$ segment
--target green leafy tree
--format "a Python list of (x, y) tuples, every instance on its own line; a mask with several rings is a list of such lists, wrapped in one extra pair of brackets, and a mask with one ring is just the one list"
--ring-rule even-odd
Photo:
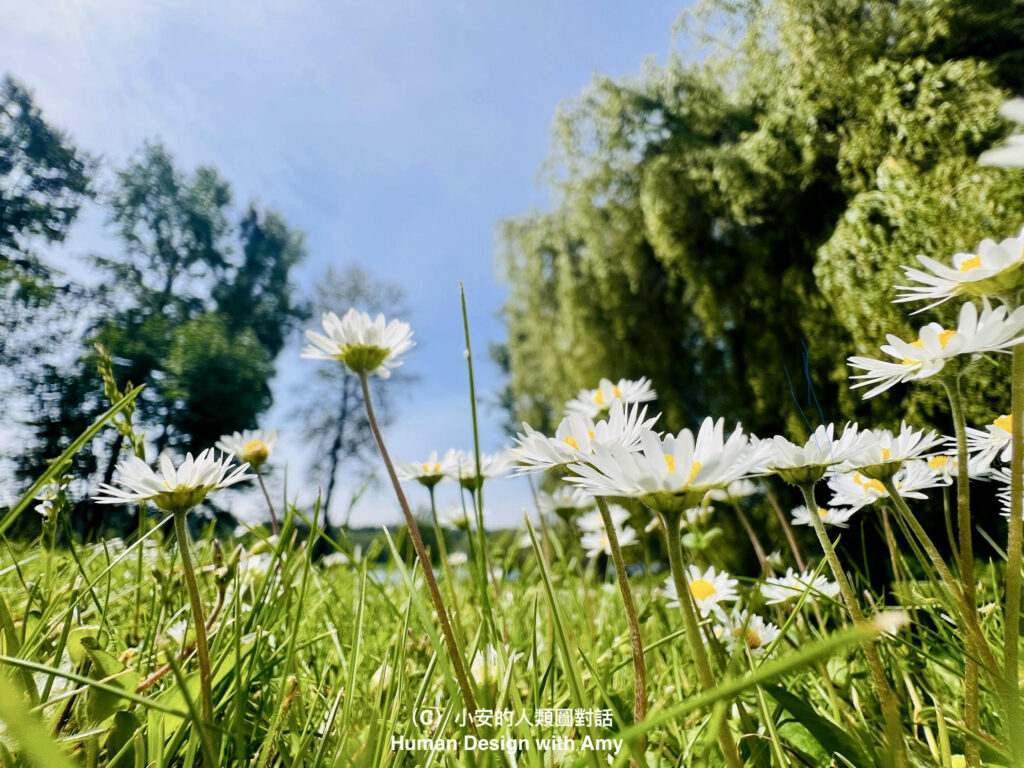
[[(110, 351), (118, 380), (148, 385), (136, 402), (135, 424), (159, 450), (199, 451), (210, 446), (223, 433), (253, 426), (272, 401), (270, 387), (275, 359), (305, 309), (294, 298), (289, 273), (304, 255), (303, 237), (278, 214), (251, 203), (235, 225), (230, 185), (208, 166), (189, 174), (179, 171), (165, 147), (148, 145), (116, 175), (115, 187), (107, 199), (111, 222), (123, 247), (121, 254), (92, 257), (94, 267), (107, 277), (95, 295), (96, 318), (84, 342), (99, 342)], [(39, 439), (48, 434), (50, 442), (70, 439), (63, 431), (103, 410), (99, 399), (84, 398), (77, 403), (63, 396), (31, 423)], [(86, 353), (66, 375), (68, 393), (97, 385), (94, 356)], [(122, 436), (114, 435), (101, 454), (103, 480), (109, 481), (122, 449)], [(39, 451), (28, 452), (21, 468), (28, 476), (38, 470)]]
[[(75, 146), (68, 136), (48, 123), (27, 89), (8, 75), (0, 79), (0, 305), (2, 309), (0, 328), (0, 364), (10, 366), (36, 355), (47, 346), (49, 335), (41, 333), (42, 326), (33, 324), (40, 312), (54, 309), (55, 299), (64, 300), (72, 291), (35, 252), (39, 246), (49, 246), (64, 241), (85, 200), (92, 196), (90, 182), (96, 161)], [(38, 332), (22, 335), (27, 328)]]
[[(777, 0), (707, 5), (708, 28), (720, 39), (698, 63), (673, 53), (663, 66), (647, 65), (642, 76), (618, 82), (603, 77), (559, 111), (549, 177), (557, 206), (504, 223), (500, 254), (510, 286), (507, 347), (499, 353), (511, 376), (506, 401), (520, 418), (549, 426), (578, 387), (594, 385), (599, 377), (651, 375), (666, 414), (664, 428), (678, 428), (705, 414), (723, 414), (759, 432), (805, 432), (801, 407), (811, 421), (854, 415), (884, 423), (906, 412), (925, 420), (937, 417), (940, 397), (926, 388), (904, 388), (865, 404), (849, 386), (846, 358), (852, 354), (876, 354), (886, 331), (906, 335), (929, 319), (949, 319), (953, 305), (909, 321), (906, 307), (892, 306), (892, 287), (919, 251), (944, 257), (972, 247), (984, 236), (1008, 236), (1024, 223), (1024, 200), (1019, 181), (1004, 172), (976, 167), (975, 156), (1008, 132), (995, 108), (1009, 93), (1024, 88), (1024, 3), (915, 0)], [(984, 419), (1006, 394), (1000, 371), (989, 369), (981, 381), (989, 396), (971, 416)]]

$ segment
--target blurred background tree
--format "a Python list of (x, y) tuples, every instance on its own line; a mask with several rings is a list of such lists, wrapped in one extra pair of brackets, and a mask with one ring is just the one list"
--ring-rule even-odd
[[(289, 227), (283, 216), (251, 202), (235, 224), (230, 185), (213, 168), (201, 167), (189, 175), (176, 168), (171, 154), (159, 144), (148, 144), (116, 174), (111, 191), (102, 198), (122, 248), (120, 254), (91, 256), (92, 267), (103, 279), (89, 295), (89, 326), (81, 340), (90, 351), (93, 342), (100, 342), (112, 353), (117, 379), (147, 386), (137, 401), (136, 421), (158, 453), (166, 449), (198, 451), (211, 446), (221, 434), (257, 425), (257, 419), (270, 405), (274, 360), (306, 309), (295, 300), (289, 274), (305, 255), (302, 233)], [(33, 391), (48, 393), (27, 422), (34, 436), (31, 446), (17, 457), (20, 476), (32, 477), (106, 407), (93, 353), (80, 354), (71, 366), (48, 366), (28, 382)], [(121, 454), (122, 437), (107, 433), (108, 445), (95, 457), (95, 445), (81, 455), (84, 462), (102, 461), (101, 479), (109, 483)], [(97, 511), (84, 501), (80, 510), (86, 531), (98, 525)]]
[[(1010, 131), (995, 111), (1000, 101), (1024, 88), (1024, 2), (1020, 0), (775, 0), (708, 3), (693, 17), (708, 33), (700, 57), (672, 55), (663, 66), (648, 63), (640, 77), (618, 81), (602, 78), (559, 110), (547, 178), (557, 204), (502, 224), (499, 253), (511, 292), (505, 308), (509, 342), (496, 353), (511, 378), (504, 400), (516, 418), (551, 427), (577, 388), (596, 385), (598, 378), (650, 375), (659, 394), (666, 429), (692, 425), (705, 414), (723, 415), (761, 433), (807, 434), (798, 403), (812, 422), (858, 417), (883, 426), (903, 416), (947, 427), (941, 394), (926, 387), (905, 387), (866, 403), (849, 390), (847, 356), (877, 353), (886, 331), (910, 337), (921, 323), (951, 318), (955, 305), (908, 319), (908, 307), (890, 303), (903, 266), (921, 252), (942, 258), (973, 248), (985, 236), (1008, 237), (1024, 224), (1024, 198), (1018, 177), (975, 165), (976, 156)], [(978, 385), (986, 390), (968, 418), (990, 421), (993, 407), (1007, 407), (1007, 377), (992, 367)]]
[(47, 247), (63, 242), (84, 201), (92, 196), (91, 178), (97, 161), (77, 148), (66, 135), (46, 122), (28, 90), (9, 75), (0, 79), (0, 306), (3, 312), (0, 327), (0, 368), (8, 369), (15, 361), (33, 357), (53, 342), (40, 323), (35, 324), (35, 333), (25, 333), (44, 312), (52, 325), (61, 315), (60, 301), (75, 291), (60, 275), (38, 258), (34, 248), (41, 245)]

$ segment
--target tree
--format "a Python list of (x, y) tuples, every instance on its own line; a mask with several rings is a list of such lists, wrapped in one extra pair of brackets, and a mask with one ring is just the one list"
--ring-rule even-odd
[[(972, 248), (983, 235), (1008, 236), (1024, 222), (1024, 194), (1002, 171), (979, 169), (973, 159), (1008, 131), (995, 109), (1009, 91), (1024, 88), (1024, 2), (900, 0), (777, 0), (712, 4), (712, 30), (726, 41), (697, 64), (676, 55), (629, 81), (599, 80), (559, 112), (550, 176), (557, 206), (504, 223), (500, 251), (511, 289), (507, 304), (509, 393), (517, 417), (548, 427), (574, 391), (603, 377), (650, 375), (661, 396), (666, 428), (678, 428), (705, 414), (722, 414), (758, 432), (806, 432), (796, 399), (810, 421), (858, 416), (882, 423), (906, 412), (925, 420), (935, 418), (940, 396), (923, 387), (866, 403), (849, 390), (847, 356), (876, 353), (886, 331), (910, 336), (912, 326), (949, 317), (949, 306), (909, 322), (904, 308), (891, 306), (891, 287), (919, 251), (942, 255)], [(998, 370), (982, 382), (990, 396), (971, 415), (980, 419), (1007, 394)]]
[(32, 336), (20, 339), (19, 332), (31, 325), (37, 314), (53, 306), (55, 298), (73, 291), (71, 287), (58, 285), (53, 270), (38, 258), (33, 247), (39, 244), (50, 245), (64, 241), (85, 200), (92, 196), (90, 182), (96, 161), (74, 146), (67, 135), (47, 123), (28, 90), (8, 75), (0, 79), (0, 305), (3, 309), (0, 327), (0, 364), (7, 367), (36, 354), (47, 346), (47, 338)]
[[(352, 465), (363, 465), (375, 455), (376, 447), (363, 404), (360, 380), (343, 365), (326, 363), (318, 366), (312, 379), (303, 388), (303, 406), (296, 412), (303, 424), (304, 435), (313, 452), (310, 468), (314, 480), (320, 482), (324, 489), (322, 505), (327, 518), (341, 470)], [(382, 312), (390, 317), (407, 315), (404, 293), (398, 286), (376, 280), (361, 267), (353, 265), (339, 272), (330, 266), (316, 285), (314, 303), (315, 317), (330, 310), (342, 315), (350, 306), (374, 314)], [(391, 422), (393, 396), (412, 382), (412, 377), (400, 368), (392, 374), (387, 387), (376, 388), (375, 411), (382, 428)]]
[[(305, 256), (302, 233), (290, 228), (280, 215), (251, 203), (234, 225), (230, 185), (208, 166), (187, 175), (176, 168), (171, 154), (160, 145), (149, 144), (116, 175), (115, 187), (107, 199), (112, 224), (124, 248), (120, 254), (92, 257), (93, 266), (108, 277), (96, 293), (97, 315), (83, 340), (90, 351), (95, 341), (110, 350), (118, 380), (148, 385), (136, 402), (135, 422), (158, 450), (198, 451), (208, 447), (223, 433), (256, 426), (257, 419), (272, 403), (269, 383), (274, 374), (274, 361), (296, 322), (306, 314), (304, 308), (294, 300), (289, 271)], [(94, 417), (105, 405), (97, 398), (54, 397), (53, 406), (33, 419), (32, 426), (41, 444), (45, 435), (51, 445), (74, 436), (64, 431)], [(71, 372), (65, 371), (67, 392), (81, 392), (96, 382), (94, 354), (80, 356)], [(103, 480), (109, 482), (120, 454), (122, 439), (115, 435), (104, 452)], [(29, 451), (20, 469), (27, 474), (38, 472), (38, 452)]]

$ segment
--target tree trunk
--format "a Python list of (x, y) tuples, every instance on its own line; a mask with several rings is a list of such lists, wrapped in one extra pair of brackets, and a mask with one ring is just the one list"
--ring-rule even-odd
[(330, 503), (336, 483), (337, 475), (342, 459), (346, 424), (349, 414), (349, 406), (350, 396), (348, 384), (349, 380), (347, 376), (343, 381), (341, 389), (342, 394), (335, 434), (329, 452), (328, 480), (323, 503), (325, 524), (327, 520), (330, 507)]

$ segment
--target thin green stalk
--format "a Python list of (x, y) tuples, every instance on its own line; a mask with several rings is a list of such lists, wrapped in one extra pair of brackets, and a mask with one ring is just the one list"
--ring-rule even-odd
[[(952, 413), (957, 444), (957, 529), (959, 540), (959, 562), (964, 600), (968, 611), (977, 605), (976, 596), (970, 503), (969, 472), (965, 417), (960, 389), (959, 378), (943, 381)], [(967, 657), (965, 661), (965, 725), (969, 731), (978, 732), (980, 728), (978, 665), (972, 657), (976, 657), (977, 650), (973, 638), (967, 635)], [(977, 768), (980, 764), (980, 747), (974, 740), (968, 739), (965, 744), (965, 756), (968, 768)], [(1010, 590), (1008, 569), (1007, 576), (1007, 599), (1009, 604)], [(1009, 640), (1009, 623), (1007, 623), (1007, 640)], [(1008, 702), (1011, 714), (1014, 705)], [(1018, 601), (1019, 605), (1019, 576), (1018, 572)], [(1011, 522), (1010, 532), (1012, 538), (1013, 527)], [(1014, 361), (1019, 356), (1014, 352)]]
[[(715, 682), (707, 653), (703, 643), (682, 556), (682, 545), (680, 533), (680, 513), (660, 512), (662, 523), (665, 533), (671, 570), (683, 619), (686, 636), (696, 668), (701, 687), (705, 692), (715, 688)], [(718, 736), (719, 744), (727, 765), (731, 768), (742, 768), (742, 762), (726, 718), (722, 717), (719, 725)]]
[[(635, 605), (623, 557), (614, 524), (607, 501), (604, 497), (597, 496), (596, 500), (606, 531), (613, 561), (626, 614), (631, 644), (634, 675), (634, 722), (640, 722), (645, 718), (647, 709), (646, 668), (642, 639)], [(646, 748), (642, 741), (639, 747), (641, 753)]]
[(753, 548), (762, 570), (762, 573), (766, 576), (772, 576), (774, 572), (767, 558), (765, 551), (748, 518), (742, 510), (741, 506), (736, 499), (730, 498), (731, 504), (742, 526), (747, 534)]
[(205, 619), (200, 595), (190, 551), (189, 540), (186, 523), (186, 511), (175, 511), (173, 515), (175, 532), (182, 561), (185, 580), (189, 594), (193, 625), (196, 636), (196, 647), (200, 670), (200, 683), (202, 706), (202, 716), (208, 728), (213, 723), (213, 708), (211, 683), (212, 679)]
[[(901, 767), (907, 765), (907, 757), (901, 731), (899, 711), (893, 692), (886, 679), (880, 658), (872, 642), (866, 642), (863, 647), (886, 725), (887, 739), (894, 764)], [(818, 506), (814, 496), (814, 483), (800, 485), (800, 487), (814, 529), (827, 561), (839, 586), (844, 601), (855, 624), (864, 624), (865, 620), (851, 585), (840, 563), (820, 516), (816, 513)]]
[(807, 568), (788, 520), (771, 489), (766, 484), (765, 489), (766, 496), (779, 521), (798, 567), (801, 572), (805, 572)]
[(453, 575), (448, 558), (448, 554), (443, 529), (440, 524), (437, 513), (435, 493), (435, 485), (428, 486), (431, 508), (432, 520), (438, 544), (439, 554), (445, 574), (454, 611), (457, 618), (456, 626), (459, 630), (459, 637), (464, 643), (464, 633), (462, 627), (461, 613), (457, 597)]
[(143, 578), (144, 556), (144, 546), (142, 542), (145, 532), (146, 517), (144, 504), (138, 504), (137, 509), (137, 534), (136, 571), (135, 575), (137, 587), (135, 591), (134, 604), (133, 637), (138, 638), (139, 634), (139, 626), (141, 618), (141, 605)]
[(976, 653), (994, 672), (997, 667), (995, 658), (985, 640), (981, 629), (976, 606), (967, 601), (963, 590), (957, 583), (952, 573), (932, 540), (911, 511), (891, 478), (882, 482), (902, 519), (920, 543), (939, 575), (946, 589), (951, 593), (963, 617), (962, 626), (965, 632), (969, 654)]
[[(472, 350), (467, 306), (464, 287), (460, 280), (459, 286), (465, 345), (464, 351), (467, 365), (473, 438), (474, 464), (477, 475), (474, 486), (471, 492), (475, 492), (476, 503), (475, 510), (476, 514), (480, 561), (478, 565), (481, 581), (482, 609), (495, 643), (499, 636), (493, 608), (486, 587), (489, 573), (493, 582), (493, 575), (488, 564), (488, 552), (483, 517), (483, 489), (484, 481), (481, 475), (479, 429)], [(505, 634), (507, 641), (507, 630)]]
[(261, 473), (258, 468), (254, 468), (254, 472), (256, 476), (268, 506), (270, 514), (273, 534), (280, 537), (280, 529), (275, 509), (265, 484)]
[(1007, 553), (1004, 658), (1004, 676), (1009, 689), (1008, 704), (1008, 724), (1010, 753), (1016, 765), (1024, 763), (1024, 726), (1021, 722), (1021, 711), (1019, 691), (1019, 654), (1021, 598), (1022, 535), (1024, 535), (1024, 509), (1022, 503), (1024, 499), (1024, 346), (1018, 345), (1013, 348), (1012, 358), (1011, 441), (1011, 493)]
[(467, 710), (472, 711), (476, 709), (475, 701), (462, 656), (446, 610), (417, 524), (401, 486), (377, 423), (372, 403), (367, 374), (362, 371), (360, 378), (364, 402), (370, 427), (397, 497), (426, 580), (459, 685)]

